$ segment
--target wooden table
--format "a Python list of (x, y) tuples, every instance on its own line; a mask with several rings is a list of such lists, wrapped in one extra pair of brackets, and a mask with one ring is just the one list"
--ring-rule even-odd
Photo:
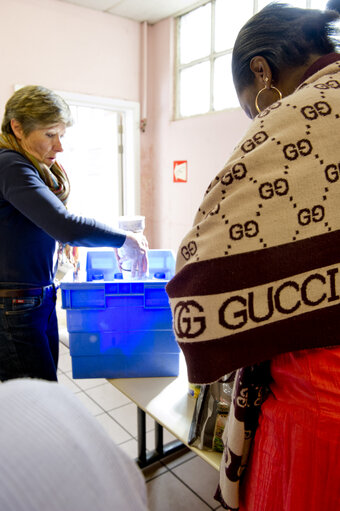
[[(137, 405), (138, 411), (138, 456), (137, 461), (140, 467), (144, 467), (186, 446), (188, 447), (217, 470), (219, 470), (221, 455), (220, 453), (203, 450), (188, 445), (188, 436), (196, 399), (188, 394), (188, 386), (187, 373), (184, 359), (181, 355), (180, 362), (180, 371), (178, 377), (140, 378), (110, 379), (108, 381)], [(145, 416), (147, 412), (155, 421), (155, 451), (147, 454), (146, 445), (146, 435)], [(164, 445), (163, 440), (163, 427), (179, 440)]]

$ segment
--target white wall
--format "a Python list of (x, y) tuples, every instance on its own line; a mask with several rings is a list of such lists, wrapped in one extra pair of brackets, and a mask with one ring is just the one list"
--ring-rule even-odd
[(55, 89), (130, 100), (139, 102), (140, 52), (140, 23), (54, 0), (0, 0), (1, 68), (0, 93), (0, 114), (2, 119), (4, 105), (14, 90), (14, 84), (38, 84)]
[[(153, 248), (170, 248), (176, 250), (182, 238), (190, 228), (194, 217), (208, 184), (221, 169), (237, 143), (245, 132), (250, 122), (240, 108), (199, 116), (172, 122), (174, 55), (174, 20), (168, 19), (148, 27), (148, 104), (146, 132), (141, 135), (141, 153), (142, 211), (146, 216), (146, 233)], [(188, 160), (188, 183), (173, 183), (172, 174), (174, 160)]]

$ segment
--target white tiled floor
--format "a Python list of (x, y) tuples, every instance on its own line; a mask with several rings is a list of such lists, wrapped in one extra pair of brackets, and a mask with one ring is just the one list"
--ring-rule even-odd
[[(146, 480), (150, 511), (192, 511), (202, 511), (222, 509), (213, 497), (218, 481), (218, 472), (191, 451), (187, 450), (179, 454), (168, 457), (143, 470), (144, 476)], [(72, 379), (71, 358), (69, 352), (67, 331), (65, 325), (65, 312), (58, 307), (58, 314), (60, 329), (60, 354), (58, 374), (59, 383), (67, 387), (80, 399), (90, 412), (101, 424), (115, 443), (119, 445), (133, 459), (137, 457), (137, 406), (104, 379)], [(154, 421), (148, 416), (146, 423), (147, 433), (147, 448), (151, 451), (154, 447)], [(164, 437), (165, 443), (175, 438), (164, 429)]]

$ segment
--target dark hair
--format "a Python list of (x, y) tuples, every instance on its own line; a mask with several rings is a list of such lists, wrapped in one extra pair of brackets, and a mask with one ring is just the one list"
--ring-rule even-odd
[(338, 44), (332, 38), (337, 32), (336, 28), (332, 23), (340, 18), (340, 0), (330, 0), (326, 7), (333, 10), (322, 11), (311, 9), (296, 8), (282, 3), (271, 3), (256, 14), (243, 26), (236, 39), (232, 56), (232, 71), (235, 88), (240, 92), (253, 82), (254, 76), (250, 69), (250, 63), (253, 57), (262, 56), (266, 58), (271, 69), (274, 81), (278, 80), (279, 72), (286, 68), (302, 65), (307, 62), (309, 56), (313, 53), (322, 55), (334, 52)]

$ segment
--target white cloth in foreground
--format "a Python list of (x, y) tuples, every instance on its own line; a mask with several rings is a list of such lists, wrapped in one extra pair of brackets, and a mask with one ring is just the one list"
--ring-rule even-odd
[(113, 442), (96, 420), (70, 391), (57, 383), (31, 379), (19, 379), (8, 381), (0, 385), (0, 453), (1, 465), (0, 488), (0, 510), (8, 511), (147, 511), (145, 482), (140, 471), (133, 461)]

